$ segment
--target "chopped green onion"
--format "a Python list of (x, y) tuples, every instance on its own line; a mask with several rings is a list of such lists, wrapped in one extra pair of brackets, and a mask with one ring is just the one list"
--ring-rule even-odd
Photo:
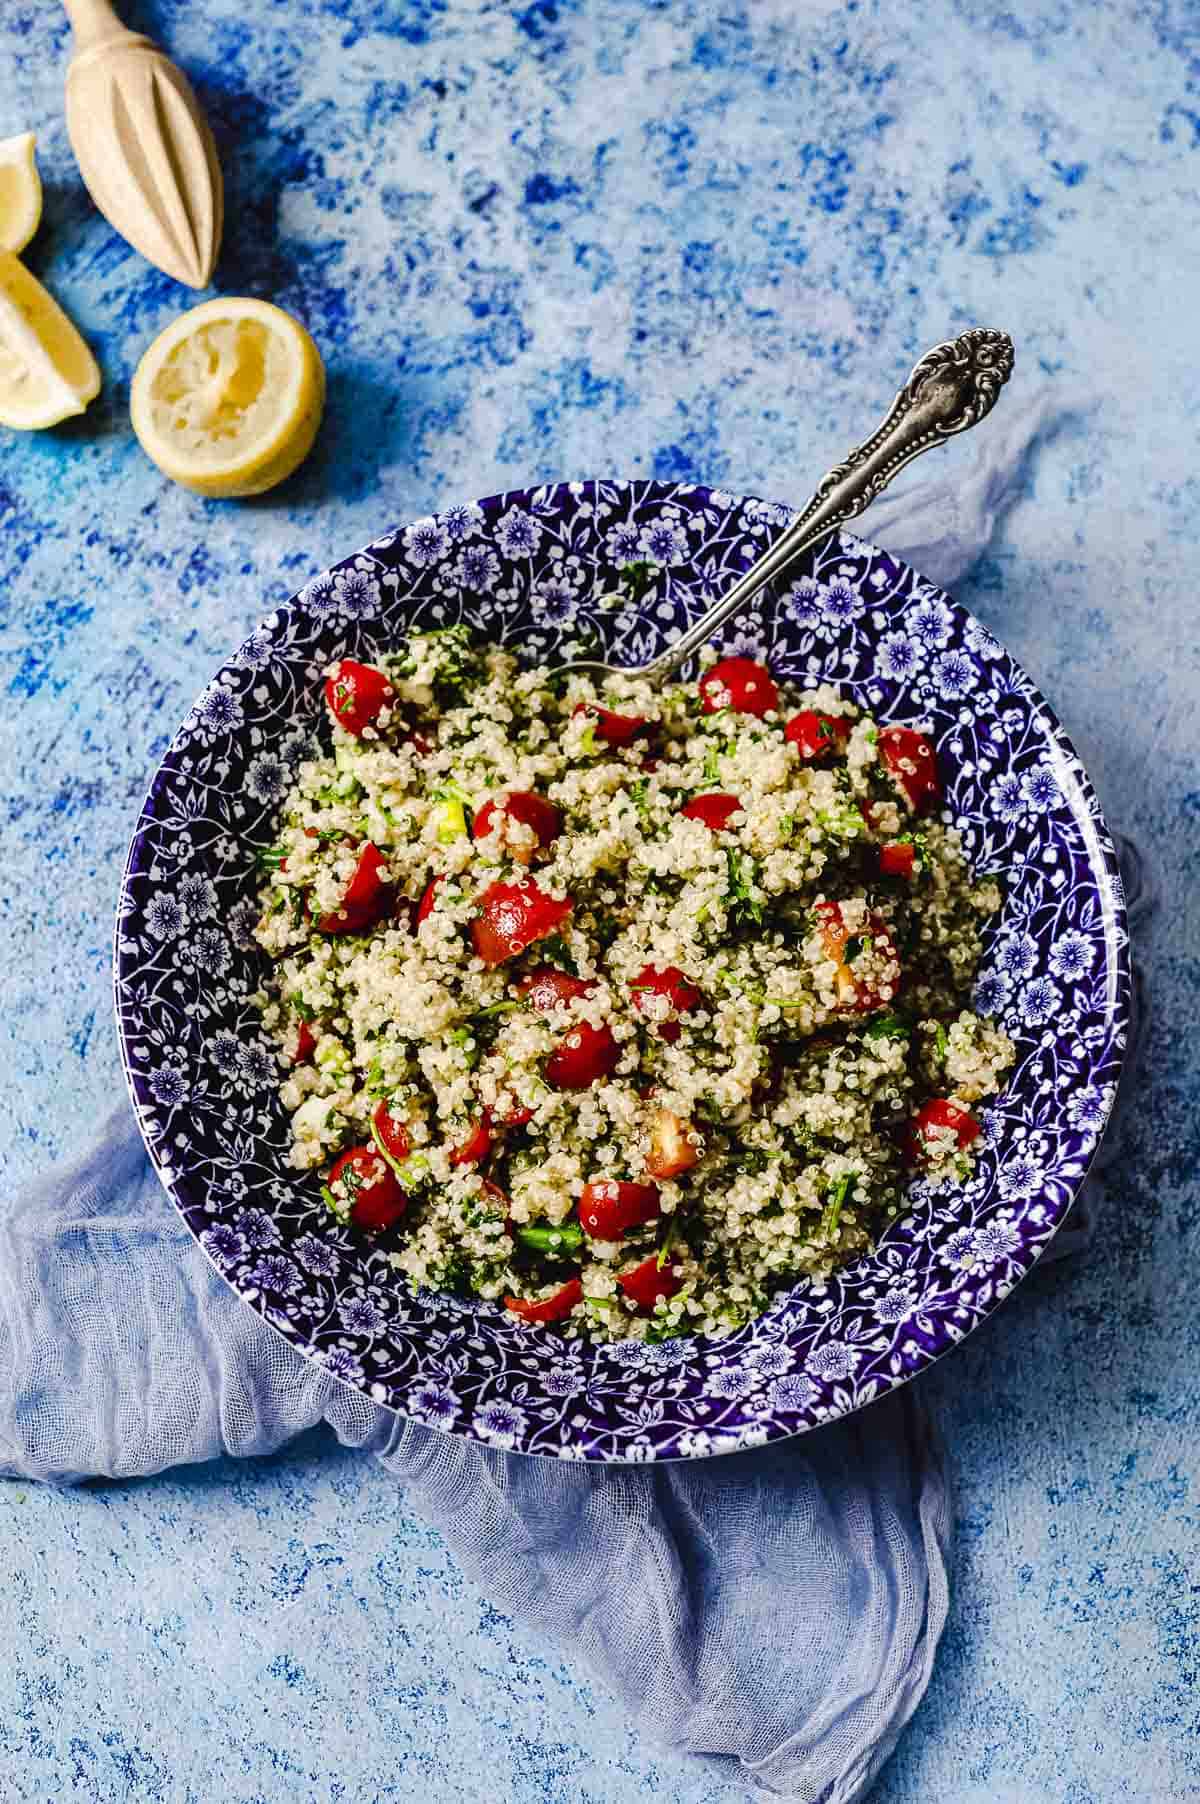
[(569, 1221), (556, 1226), (520, 1226), (514, 1229), (514, 1237), (528, 1250), (545, 1255), (560, 1253), (577, 1252), (583, 1245), (583, 1232), (579, 1225)]
[(825, 1234), (831, 1235), (836, 1231), (845, 1200), (852, 1183), (856, 1182), (858, 1174), (851, 1172), (844, 1175), (836, 1184), (831, 1194), (830, 1199), (822, 1215), (821, 1228)]
[(676, 1212), (669, 1220), (661, 1246), (656, 1257), (656, 1268), (661, 1271), (667, 1263), (678, 1235), (678, 1215)]

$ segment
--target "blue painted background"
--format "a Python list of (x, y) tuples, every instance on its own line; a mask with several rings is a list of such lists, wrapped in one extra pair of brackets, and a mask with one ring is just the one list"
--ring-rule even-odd
[[(536, 0), (527, 7), (448, 0), (166, 0), (125, 9), (187, 65), (211, 114), (227, 170), (228, 226), (218, 288), (268, 295), (305, 319), (329, 362), (329, 412), (314, 456), (284, 490), (253, 504), (207, 504), (166, 483), (142, 456), (127, 426), (128, 379), (145, 343), (192, 298), (128, 251), (90, 207), (71, 160), (60, 109), (67, 31), (51, 6), (8, 0), (0, 12), (0, 133), (38, 130), (46, 219), (27, 256), (97, 348), (106, 386), (86, 419), (29, 439), (0, 434), (1, 1085), (7, 1121), (6, 1189), (83, 1140), (120, 1083), (108, 1001), (108, 939), (119, 870), (146, 779), (195, 690), (253, 620), (317, 569), (397, 520), (513, 482), (607, 472), (695, 476), (797, 501), (818, 471), (868, 427), (919, 351), (969, 322), (1004, 325), (1020, 347), (1014, 399), (1046, 387), (1064, 410), (986, 558), (959, 591), (1034, 673), (1075, 736), (1114, 820), (1152, 847), (1165, 897), (1149, 951), (1158, 1014), (1128, 1158), (1087, 1261), (1037, 1276), (959, 1353), (922, 1380), (953, 1449), (959, 1485), (954, 1612), (930, 1695), (879, 1787), (875, 1804), (1084, 1804), (1200, 1798), (1200, 1619), (1197, 1103), (1198, 657), (1200, 362), (1200, 15), (1193, 0), (857, 3)], [(66, 1496), (0, 1485), (0, 1784), (3, 1799), (229, 1801), (503, 1798), (517, 1804), (732, 1804), (740, 1790), (637, 1741), (603, 1691), (492, 1612), (382, 1474), (315, 1437), (280, 1459)]]

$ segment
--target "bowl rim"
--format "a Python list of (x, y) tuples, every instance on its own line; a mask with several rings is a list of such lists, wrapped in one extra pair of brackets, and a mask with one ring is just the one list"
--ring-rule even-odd
[[(1071, 1213), (1095, 1166), (1125, 1076), (1133, 990), (1132, 961), (1122, 874), (1117, 849), (1094, 785), (1055, 709), (1003, 641), (996, 641), (1021, 683), (1024, 698), (1046, 728), (1047, 743), (1055, 749), (1055, 776), (1062, 783), (1074, 823), (1084, 837), (1088, 870), (1109, 880), (1099, 888), (1108, 965), (1109, 1087), (1091, 1151), (1045, 1236), (1033, 1246), (1023, 1245), (1018, 1272), (959, 1334), (949, 1334), (935, 1352), (922, 1347), (910, 1366), (890, 1375), (882, 1388), (818, 1419), (805, 1419), (790, 1427), (770, 1420), (762, 1434), (724, 1447), (650, 1454), (653, 1465), (663, 1465), (734, 1456), (760, 1445), (775, 1445), (833, 1424), (885, 1400), (940, 1362), (987, 1321), (1037, 1267)], [(364, 1385), (325, 1367), (314, 1347), (304, 1345), (244, 1296), (193, 1227), (167, 1162), (160, 1158), (137, 1092), (122, 1005), (123, 988), (132, 974), (121, 950), (121, 928), (129, 880), (138, 875), (159, 792), (168, 779), (172, 756), (187, 738), (189, 724), (202, 697), (252, 636), (271, 633), (278, 620), (299, 605), (303, 587), (259, 617), (242, 640), (225, 654), (180, 720), (147, 783), (122, 869), (112, 935), (112, 996), (126, 1090), (153, 1170), (213, 1272), (292, 1352), (325, 1373), (330, 1381), (408, 1426), (420, 1429), (427, 1424), (396, 1405), (374, 1398)], [(750, 504), (794, 516), (792, 505), (705, 483), (671, 483), (654, 478), (608, 476), (537, 483), (497, 491), (474, 500), (475, 507), (516, 503), (601, 486), (672, 496), (694, 492), (719, 493), (741, 507)], [(835, 537), (862, 553), (884, 557), (921, 580), (966, 621), (995, 637), (963, 603), (901, 556), (843, 529), (835, 529)], [(310, 584), (399, 538), (409, 521), (404, 520), (311, 575)], [(636, 1464), (647, 1455), (590, 1450), (574, 1457), (598, 1466)], [(563, 1458), (554, 1448), (513, 1446), (503, 1449), (533, 1458)], [(488, 1445), (465, 1423), (431, 1430)]]

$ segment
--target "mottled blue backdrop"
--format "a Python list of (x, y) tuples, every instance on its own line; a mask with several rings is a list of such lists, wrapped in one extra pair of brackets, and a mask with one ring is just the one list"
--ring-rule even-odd
[[(8, 1129), (6, 1187), (86, 1137), (121, 1082), (108, 1002), (108, 940), (119, 871), (146, 778), (205, 675), (265, 608), (388, 523), (513, 483), (605, 472), (701, 478), (788, 499), (866, 427), (921, 349), (970, 322), (1004, 325), (1019, 342), (1014, 399), (1047, 389), (1063, 409), (990, 553), (959, 591), (1042, 683), (1087, 761), (1112, 818), (1153, 849), (1165, 898), (1149, 954), (1158, 1014), (1129, 1158), (1088, 1261), (1038, 1275), (965, 1348), (921, 1381), (953, 1447), (960, 1488), (955, 1609), (931, 1693), (878, 1790), (876, 1804), (1084, 1804), (1200, 1798), (1197, 1254), (1198, 785), (1196, 755), (1200, 390), (1200, 17), (1193, 0), (1039, 0), (1011, 11), (988, 0), (707, 4), (542, 0), (526, 8), (450, 0), (174, 0), (124, 9), (186, 64), (212, 116), (227, 172), (228, 230), (216, 286), (275, 298), (306, 321), (329, 362), (329, 416), (313, 457), (283, 491), (252, 504), (206, 504), (164, 482), (127, 427), (128, 380), (143, 345), (192, 298), (129, 251), (92, 210), (73, 167), (60, 110), (68, 32), (51, 6), (8, 0), (0, 12), (0, 133), (38, 131), (47, 213), (28, 257), (97, 348), (106, 387), (85, 419), (31, 439), (0, 434), (0, 808), (3, 812), (0, 1068)], [(280, 1460), (71, 1495), (0, 1488), (0, 1797), (177, 1803), (502, 1798), (516, 1804), (733, 1804), (736, 1788), (636, 1741), (606, 1695), (523, 1637), (462, 1577), (380, 1470), (315, 1438)], [(970, 461), (969, 441), (942, 453), (947, 470)]]

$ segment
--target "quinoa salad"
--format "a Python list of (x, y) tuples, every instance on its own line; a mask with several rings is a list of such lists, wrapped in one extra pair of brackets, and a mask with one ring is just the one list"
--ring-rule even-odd
[(790, 689), (752, 659), (706, 657), (699, 682), (658, 689), (634, 675), (604, 680), (534, 668), (453, 628), (415, 635), (373, 665), (343, 659), (324, 675), (332, 742), (300, 764), (264, 865), (257, 939), (272, 964), (257, 1001), (280, 1053), (281, 1099), (292, 1118), (291, 1165), (320, 1173), (329, 1210), (410, 1285), (491, 1299), (531, 1324), (603, 1340), (726, 1334), (761, 1313), (776, 1292), (857, 1258), (902, 1210), (913, 1173), (962, 1182), (974, 1164), (978, 1104), (1000, 1088), (1013, 1044), (968, 1007), (985, 923), (1002, 902), (996, 880), (973, 878), (955, 831), (935, 818), (942, 796), (934, 749), (918, 729), (877, 723), (832, 688)]

